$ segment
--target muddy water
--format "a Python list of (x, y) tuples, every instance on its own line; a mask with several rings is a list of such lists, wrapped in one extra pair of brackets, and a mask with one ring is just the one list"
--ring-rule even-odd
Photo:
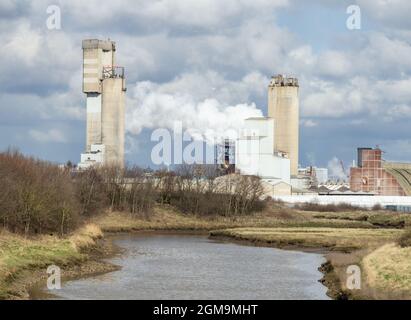
[(63, 283), (61, 290), (45, 291), (56, 295), (56, 299), (328, 299), (325, 287), (317, 281), (323, 276), (317, 269), (325, 260), (321, 254), (308, 253), (267, 248), (247, 246), (211, 240), (204, 236), (168, 235), (130, 235), (118, 237), (114, 240), (117, 245), (125, 249), (122, 255), (108, 261), (123, 267), (118, 271), (93, 277)]

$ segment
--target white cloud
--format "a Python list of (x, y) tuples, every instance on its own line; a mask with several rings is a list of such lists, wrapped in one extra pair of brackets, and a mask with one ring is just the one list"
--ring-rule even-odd
[(352, 71), (350, 70), (352, 62), (349, 57), (347, 57), (344, 53), (335, 51), (327, 51), (320, 55), (317, 61), (317, 65), (319, 73), (325, 76), (340, 77), (348, 74)]
[[(63, 6), (63, 9), (81, 24), (90, 23), (97, 24), (110, 22), (120, 16), (133, 16), (136, 22), (140, 20), (147, 22), (151, 22), (153, 26), (159, 23), (165, 23), (169, 26), (185, 26), (207, 28), (219, 27), (230, 22), (233, 18), (237, 18), (246, 15), (265, 14), (271, 10), (288, 5), (288, 0), (259, 0), (255, 1), (241, 0), (203, 0), (189, 1), (171, 0), (163, 1), (141, 0), (137, 3), (131, 0), (119, 0), (110, 3), (110, 6), (102, 5), (101, 1), (91, 0), (85, 2), (81, 0), (72, 0), (69, 5)], [(91, 12), (95, 13), (92, 15), (88, 14)]]
[(382, 23), (387, 27), (410, 28), (411, 26), (411, 21), (409, 18), (409, 12), (411, 12), (411, 2), (407, 0), (358, 0), (357, 3), (362, 8), (364, 13), (372, 17), (378, 21)]
[(14, 32), (9, 33), (5, 41), (3, 50), (2, 51), (6, 59), (21, 59), (25, 64), (30, 65), (34, 64), (34, 59), (38, 54), (40, 49), (41, 37), (40, 33), (37, 31), (32, 29), (29, 24), (25, 22), (18, 26)]
[(310, 119), (303, 119), (301, 120), (300, 121), (300, 125), (301, 125), (308, 128), (316, 127), (318, 124), (319, 123)]
[(34, 140), (41, 143), (47, 143), (52, 142), (63, 143), (67, 142), (66, 138), (62, 132), (60, 130), (56, 129), (51, 129), (47, 131), (42, 131), (33, 129), (29, 131), (29, 133), (30, 137)]

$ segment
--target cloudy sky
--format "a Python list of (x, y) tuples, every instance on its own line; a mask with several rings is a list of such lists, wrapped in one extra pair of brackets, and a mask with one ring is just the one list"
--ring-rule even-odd
[[(58, 1), (0, 0), (0, 38), (1, 42), (0, 77), (0, 150), (13, 145), (25, 153), (57, 162), (78, 161), (85, 144), (85, 98), (81, 91), (82, 53), (81, 40), (85, 38), (110, 38), (117, 42), (118, 63), (126, 67), (127, 81), (127, 162), (150, 166), (150, 132), (157, 127), (170, 127), (174, 120), (183, 119), (184, 125), (202, 130), (217, 128), (246, 116), (267, 114), (267, 86), (272, 75), (280, 73), (296, 76), (300, 79), (301, 137), (300, 144), (301, 164), (326, 166), (335, 156), (348, 164), (355, 158), (357, 146), (381, 146), (388, 160), (411, 161), (411, 18), (411, 0), (319, 0), (315, 1), (293, 0), (122, 0), (112, 1), (82, 0)], [(355, 3), (361, 8), (362, 24), (360, 31), (346, 28), (347, 7)], [(48, 30), (46, 23), (50, 4), (58, 5), (61, 10), (61, 30)]]

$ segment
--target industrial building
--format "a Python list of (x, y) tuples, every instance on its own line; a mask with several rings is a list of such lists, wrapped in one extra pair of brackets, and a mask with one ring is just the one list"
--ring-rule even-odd
[(275, 138), (274, 133), (275, 124), (274, 119), (266, 117), (258, 117), (256, 118), (250, 118), (245, 120), (244, 127), (236, 143), (236, 168), (241, 174), (250, 175), (255, 175), (261, 177), (264, 187), (270, 195), (273, 193), (291, 194), (290, 175), (290, 161), (285, 154), (275, 152), (273, 147)]
[(299, 154), (299, 86), (298, 79), (284, 76), (282, 75), (277, 75), (271, 79), (268, 89), (268, 117), (275, 119), (274, 134), (275, 139), (273, 140), (274, 151), (278, 153), (283, 153), (287, 154), (290, 160), (291, 170), (291, 175), (296, 178), (298, 174)]
[(299, 129), (299, 88), (298, 79), (280, 75), (272, 77), (268, 87), (268, 117), (259, 117), (246, 119), (242, 132), (237, 140), (235, 149), (236, 170), (242, 174), (260, 176), (266, 195), (272, 196), (277, 195), (290, 195), (292, 192), (292, 185), (302, 181), (298, 175)]
[(350, 173), (350, 190), (356, 192), (365, 192), (382, 196), (411, 196), (411, 163), (401, 163), (384, 161), (382, 158), (382, 150), (378, 148), (358, 148), (358, 156), (357, 167), (352, 167)]
[(110, 40), (103, 40), (91, 39), (89, 40), (83, 40), (82, 46), (83, 52), (83, 91), (86, 95), (87, 122), (86, 141), (86, 148), (85, 153), (81, 154), (81, 161), (78, 165), (79, 168), (86, 168), (92, 165), (98, 164), (124, 166), (125, 115), (125, 91), (126, 91), (124, 67), (115, 66), (116, 43)]

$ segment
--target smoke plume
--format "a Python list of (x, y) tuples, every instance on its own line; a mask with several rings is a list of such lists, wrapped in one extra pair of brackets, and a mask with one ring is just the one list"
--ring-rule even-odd
[(166, 128), (172, 130), (176, 121), (181, 122), (184, 129), (190, 132), (195, 132), (195, 138), (210, 137), (210, 134), (216, 137), (223, 137), (227, 136), (227, 130), (237, 130), (241, 128), (244, 120), (249, 117), (255, 117), (262, 116), (262, 111), (258, 109), (254, 103), (246, 103), (234, 104), (223, 102), (219, 99), (218, 92), (214, 94), (208, 93), (209, 98), (197, 94), (179, 90), (165, 91), (163, 86), (149, 81), (145, 81), (137, 83), (131, 91), (130, 98), (127, 104), (126, 131), (136, 136), (145, 128), (153, 129), (158, 128)]

